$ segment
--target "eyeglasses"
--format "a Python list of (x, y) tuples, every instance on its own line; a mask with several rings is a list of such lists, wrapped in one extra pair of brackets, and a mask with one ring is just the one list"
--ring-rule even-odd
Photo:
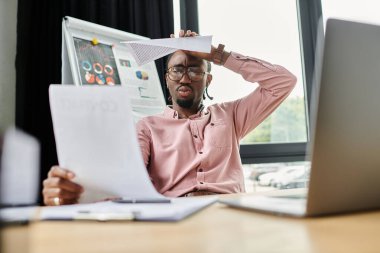
[(183, 77), (186, 72), (188, 76), (191, 81), (198, 81), (202, 80), (203, 76), (209, 72), (205, 72), (199, 67), (188, 67), (178, 66), (174, 66), (170, 68), (167, 71), (169, 79), (173, 81), (180, 81)]

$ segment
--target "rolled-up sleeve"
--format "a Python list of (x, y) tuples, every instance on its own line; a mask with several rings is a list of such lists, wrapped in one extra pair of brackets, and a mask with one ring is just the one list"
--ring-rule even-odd
[(296, 77), (286, 69), (279, 65), (275, 65), (259, 59), (242, 55), (232, 52), (231, 55), (224, 64), (225, 67), (241, 75), (246, 80), (250, 82), (259, 84), (258, 88), (248, 95), (238, 100), (231, 102), (234, 105), (226, 107), (231, 108), (232, 117), (234, 118), (236, 133), (239, 138), (242, 138), (256, 127), (278, 107), (290, 93), (293, 89), (297, 81)]

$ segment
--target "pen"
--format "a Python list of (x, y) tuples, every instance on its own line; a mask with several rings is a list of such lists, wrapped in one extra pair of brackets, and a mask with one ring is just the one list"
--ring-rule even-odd
[(131, 203), (135, 204), (144, 203), (171, 203), (171, 200), (166, 198), (118, 198), (118, 199), (111, 200), (116, 203)]

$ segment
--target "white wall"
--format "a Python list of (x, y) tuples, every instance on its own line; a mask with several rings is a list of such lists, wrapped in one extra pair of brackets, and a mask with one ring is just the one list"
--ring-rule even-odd
[(17, 12), (17, 0), (0, 0), (0, 130), (10, 125), (14, 124), (15, 118), (15, 84), (16, 80), (15, 75), (16, 41)]

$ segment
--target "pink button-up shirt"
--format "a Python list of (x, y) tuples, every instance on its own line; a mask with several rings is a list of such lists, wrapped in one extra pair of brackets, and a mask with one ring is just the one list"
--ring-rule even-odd
[(212, 105), (186, 119), (179, 119), (176, 111), (168, 106), (162, 114), (141, 119), (137, 125), (138, 137), (144, 161), (152, 181), (158, 192), (170, 197), (176, 197), (194, 191), (202, 190), (220, 193), (233, 193), (245, 191), (242, 167), (239, 151), (239, 141), (265, 119), (269, 114), (273, 112), (288, 95), (296, 84), (296, 77), (284, 68), (255, 58), (244, 56), (233, 52), (223, 66), (239, 74), (246, 80), (253, 83), (257, 82), (260, 86), (248, 95), (235, 101)]

